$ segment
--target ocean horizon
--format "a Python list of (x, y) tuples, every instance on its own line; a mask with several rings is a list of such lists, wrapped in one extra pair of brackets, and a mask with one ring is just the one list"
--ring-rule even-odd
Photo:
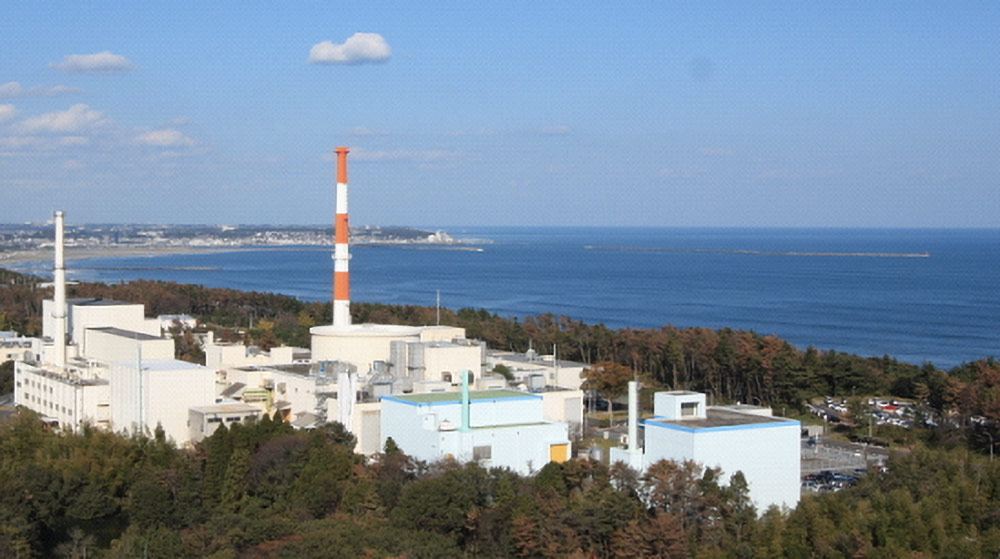
[[(888, 355), (917, 365), (928, 361), (945, 368), (1000, 353), (1000, 290), (993, 276), (1000, 267), (1000, 229), (939, 229), (551, 227), (427, 227), (442, 230), (457, 238), (480, 239), (479, 251), (436, 249), (418, 245), (352, 246), (352, 299), (357, 301), (434, 306), (439, 291), (443, 308), (480, 308), (511, 318), (551, 313), (613, 328), (701, 327), (742, 329), (780, 336), (801, 349), (810, 346), (868, 356)], [(69, 279), (106, 282), (151, 279), (284, 294), (311, 301), (330, 300), (332, 261), (327, 247), (285, 247), (281, 251), (248, 248), (230, 252), (129, 256), (68, 261)], [(10, 267), (46, 276), (52, 267), (44, 262)]]

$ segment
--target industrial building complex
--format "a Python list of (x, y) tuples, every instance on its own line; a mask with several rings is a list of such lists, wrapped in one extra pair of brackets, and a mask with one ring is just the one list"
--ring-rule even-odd
[[(237, 344), (217, 343), (210, 333), (203, 336), (204, 365), (177, 360), (168, 328), (190, 324), (190, 317), (146, 318), (143, 305), (98, 299), (67, 299), (63, 241), (64, 213), (55, 212), (54, 297), (43, 304), (43, 338), (0, 337), (1, 358), (15, 359), (15, 402), (68, 431), (90, 425), (127, 434), (160, 432), (180, 446), (196, 443), (223, 426), (254, 420), (266, 414), (305, 430), (338, 421), (358, 438), (355, 451), (370, 455), (381, 451), (390, 437), (407, 454), (425, 461), (451, 459), (530, 474), (551, 461), (562, 462), (574, 456), (573, 441), (581, 438), (585, 402), (581, 375), (586, 365), (550, 357), (489, 351), (483, 342), (467, 339), (463, 328), (435, 325), (421, 327), (351, 323), (350, 297), (347, 148), (337, 148), (337, 173), (332, 324), (312, 327), (310, 348), (275, 347), (266, 353)], [(753, 502), (761, 511), (770, 505), (795, 507), (799, 490), (799, 424), (747, 406), (706, 407), (704, 394), (664, 391), (654, 396), (654, 416), (644, 422), (644, 444), (640, 445), (635, 385), (631, 386), (628, 449), (615, 449), (610, 458), (641, 470), (658, 460), (692, 460), (731, 474), (741, 470), (748, 481)], [(505, 367), (507, 378), (489, 373), (497, 364)]]

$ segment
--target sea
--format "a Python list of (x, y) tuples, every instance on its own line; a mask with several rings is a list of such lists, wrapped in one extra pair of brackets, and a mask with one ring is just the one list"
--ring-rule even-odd
[[(465, 245), (436, 248), (420, 245), (352, 246), (352, 299), (356, 301), (434, 306), (456, 309), (471, 307), (518, 319), (547, 312), (613, 328), (701, 327), (742, 329), (780, 336), (800, 348), (813, 347), (868, 356), (889, 356), (914, 364), (930, 363), (946, 369), (1000, 352), (1000, 229), (865, 229), (472, 227), (446, 229), (453, 237), (470, 240)], [(310, 301), (331, 299), (332, 260), (330, 247), (288, 247), (282, 250), (246, 249), (232, 252), (105, 258), (68, 261), (68, 278), (86, 281), (115, 282), (144, 278), (284, 294)], [(25, 271), (44, 273), (47, 263), (22, 266)]]

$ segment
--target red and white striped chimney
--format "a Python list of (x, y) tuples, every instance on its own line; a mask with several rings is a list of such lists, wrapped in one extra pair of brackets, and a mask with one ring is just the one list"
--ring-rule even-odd
[(334, 274), (333, 327), (348, 327), (351, 323), (350, 309), (349, 238), (347, 155), (349, 151), (347, 147), (339, 147), (334, 150), (337, 155), (337, 173), (335, 231)]

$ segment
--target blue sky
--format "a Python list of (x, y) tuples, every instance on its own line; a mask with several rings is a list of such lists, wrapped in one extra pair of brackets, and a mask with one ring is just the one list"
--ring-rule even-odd
[(16, 2), (5, 4), (0, 22), (0, 222), (44, 221), (59, 207), (71, 222), (239, 223), (327, 223), (333, 220), (334, 147), (350, 146), (351, 218), (353, 224), (459, 225), (817, 226), (830, 227), (997, 227), (1000, 201), (1000, 2), (673, 2), (436, 2), (427, 4), (376, 2), (177, 2)]

